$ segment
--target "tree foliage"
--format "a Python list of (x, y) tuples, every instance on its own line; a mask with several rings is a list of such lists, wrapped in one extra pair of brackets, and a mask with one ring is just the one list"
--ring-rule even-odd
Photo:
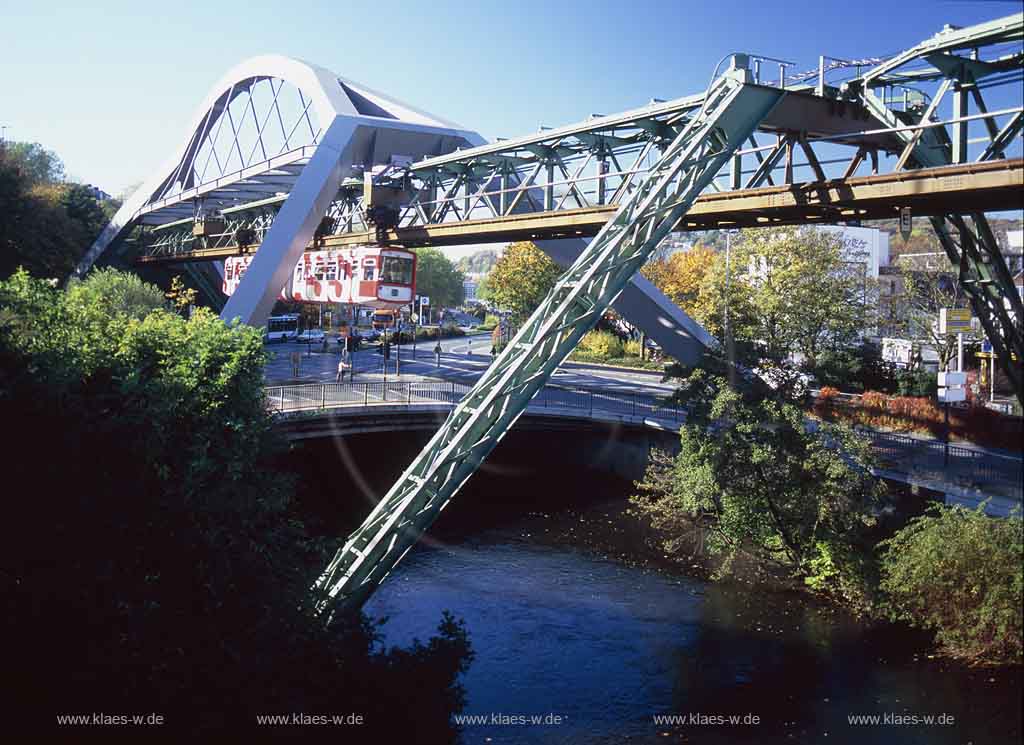
[(108, 216), (87, 187), (80, 184), (58, 182), (54, 176), (56, 166), (46, 166), (48, 152), (19, 146), (25, 143), (0, 146), (0, 277), (7, 277), (20, 265), (34, 275), (49, 278), (64, 278), (69, 274), (107, 222)]
[(972, 511), (957, 507), (948, 508), (936, 506), (930, 513), (917, 518), (884, 543), (881, 587), (886, 596), (888, 612), (894, 617), (934, 631), (939, 642), (949, 654), (972, 662), (1021, 664), (1024, 632), (1024, 527), (1019, 513), (1009, 519), (994, 519), (985, 515), (982, 507)]
[(464, 276), (440, 250), (435, 248), (421, 248), (416, 250), (417, 258), (417, 267), (416, 288), (417, 294), (428, 296), (432, 307), (437, 309), (460, 306), (464, 298)]
[(703, 244), (697, 244), (688, 250), (675, 252), (666, 258), (657, 258), (642, 267), (642, 273), (678, 306), (690, 315), (696, 315), (701, 291), (709, 271), (718, 259), (718, 255), (714, 249)]
[(57, 154), (45, 148), (40, 143), (12, 142), (3, 144), (3, 148), (7, 150), (9, 159), (18, 164), (19, 169), (29, 185), (34, 186), (47, 184), (52, 185), (61, 182), (64, 177), (64, 164)]
[(872, 512), (883, 492), (866, 468), (871, 461), (868, 445), (847, 428), (826, 425), (810, 430), (801, 409), (779, 401), (746, 399), (723, 381), (696, 371), (687, 382), (691, 410), (681, 433), (681, 451), (672, 461), (656, 461), (639, 487), (634, 503), (662, 532), (662, 547), (670, 553), (679, 547), (679, 526), (686, 524), (708, 526), (708, 550), (723, 561), (720, 574), (727, 574), (740, 556), (752, 558), (757, 566), (782, 570), (823, 591), (831, 591), (855, 604), (866, 604), (869, 594), (869, 569), (864, 561), (867, 530), (873, 524)]
[(0, 418), (15, 436), (5, 444), (4, 520), (0, 529), (4, 591), (0, 630), (19, 647), (5, 661), (26, 702), (48, 702), (48, 712), (135, 711), (161, 711), (172, 730), (200, 734), (254, 728), (256, 713), (356, 711), (367, 715), (366, 734), (383, 741), (413, 729), (440, 743), (454, 737), (447, 718), (463, 701), (456, 678), (472, 658), (464, 628), (446, 617), (437, 638), (408, 650), (384, 653), (373, 627), (359, 619), (327, 629), (309, 613), (308, 589), (333, 547), (309, 536), (291, 500), (292, 478), (276, 464), (284, 446), (272, 429), (263, 394), (264, 351), (259, 330), (225, 324), (204, 308), (187, 320), (166, 308), (161, 291), (110, 269), (62, 291), (21, 271), (0, 284)]
[(486, 299), (498, 308), (511, 311), (517, 324), (528, 318), (552, 289), (563, 270), (532, 242), (522, 241), (510, 244), (489, 274), (479, 292)]
[(867, 279), (863, 253), (854, 245), (845, 245), (841, 235), (815, 229), (772, 228), (743, 231), (733, 245), (728, 278), (725, 257), (720, 254), (706, 276), (693, 313), (715, 335), (723, 336), (727, 304), (731, 335), (735, 340), (752, 342), (762, 357), (772, 360), (783, 360), (793, 353), (801, 353), (811, 364), (823, 350), (842, 348), (872, 324), (875, 289)]
[(938, 354), (940, 369), (945, 369), (956, 354), (957, 338), (955, 334), (941, 334), (938, 323), (941, 308), (969, 307), (960, 283), (952, 272), (926, 269), (903, 269), (896, 277), (903, 290), (890, 300), (890, 306), (882, 311), (890, 318), (889, 324), (893, 332), (924, 343), (934, 348)]

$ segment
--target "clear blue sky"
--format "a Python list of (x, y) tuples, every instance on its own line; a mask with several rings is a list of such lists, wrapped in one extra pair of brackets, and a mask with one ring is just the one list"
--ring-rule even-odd
[(885, 0), (794, 2), (663, 0), (578, 1), (446, 2), (439, 0), (352, 2), (208, 0), (204, 2), (0, 2), (0, 67), (4, 94), (0, 95), (0, 125), (5, 125), (8, 139), (39, 142), (60, 154), (70, 175), (115, 193), (145, 178), (185, 136), (184, 128), (209, 87), (232, 65), (257, 54), (280, 53), (303, 58), (492, 137), (532, 133), (538, 126), (567, 124), (595, 113), (610, 113), (646, 103), (651, 97), (672, 98), (703, 90), (718, 58), (735, 50), (793, 59), (801, 70), (815, 67), (818, 53), (844, 58), (885, 54), (910, 46), (950, 23), (967, 25), (1020, 11), (1020, 2), (965, 0)]

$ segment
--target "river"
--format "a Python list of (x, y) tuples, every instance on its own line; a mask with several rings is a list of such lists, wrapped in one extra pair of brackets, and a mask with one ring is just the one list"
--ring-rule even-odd
[[(388, 618), (383, 627), (385, 643), (402, 645), (431, 636), (444, 609), (465, 620), (476, 657), (463, 681), (467, 691), (463, 743), (794, 743), (983, 745), (1021, 742), (1021, 670), (972, 669), (931, 657), (926, 637), (900, 628), (872, 628), (802, 594), (768, 592), (749, 586), (707, 582), (637, 560), (636, 536), (623, 512), (629, 482), (582, 470), (564, 474), (556, 490), (549, 465), (538, 450), (530, 468), (511, 468), (500, 459), (468, 484), (426, 540), (406, 557), (365, 607), (368, 615)], [(879, 717), (879, 724), (850, 724), (856, 716)], [(681, 716), (674, 724), (654, 717)]]

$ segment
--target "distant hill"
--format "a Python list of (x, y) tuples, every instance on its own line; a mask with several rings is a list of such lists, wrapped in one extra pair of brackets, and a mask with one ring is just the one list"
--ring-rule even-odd
[(457, 269), (466, 274), (486, 274), (492, 269), (500, 257), (500, 252), (494, 249), (485, 249), (461, 258), (456, 263)]

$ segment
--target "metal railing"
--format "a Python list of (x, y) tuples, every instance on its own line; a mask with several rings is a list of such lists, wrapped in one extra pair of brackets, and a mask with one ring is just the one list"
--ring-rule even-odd
[(883, 468), (927, 476), (943, 481), (965, 481), (972, 485), (999, 485), (1019, 499), (1024, 491), (1024, 470), (1021, 459), (990, 452), (903, 434), (859, 429), (861, 433), (868, 436)]
[[(401, 382), (334, 383), (270, 386), (265, 389), (268, 408), (274, 413), (284, 413), (350, 407), (440, 404), (454, 406), (469, 392), (471, 385), (449, 381), (429, 381)], [(531, 400), (530, 407), (536, 409), (565, 410), (590, 416), (594, 413), (624, 417), (640, 417), (675, 423), (684, 421), (686, 410), (655, 395), (558, 386), (546, 386)]]
[[(1021, 459), (950, 444), (947, 460), (944, 442), (909, 435), (858, 428), (859, 432), (870, 440), (881, 469), (930, 479), (943, 483), (963, 483), (973, 486), (993, 486), (1019, 498), (1024, 488), (1024, 472)], [(360, 408), (378, 406), (414, 406), (441, 405), (453, 408), (470, 390), (471, 385), (450, 381), (386, 382), (304, 384), (266, 387), (267, 406), (275, 414), (343, 408)], [(677, 425), (686, 420), (686, 409), (655, 395), (550, 385), (542, 389), (530, 402), (530, 409), (569, 413), (587, 417), (653, 420), (661, 424)]]

